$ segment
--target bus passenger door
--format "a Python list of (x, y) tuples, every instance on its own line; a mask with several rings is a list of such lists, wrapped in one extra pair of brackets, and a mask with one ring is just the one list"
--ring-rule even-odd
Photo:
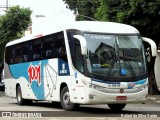
[(73, 81), (75, 86), (75, 94), (76, 102), (80, 103), (84, 103), (85, 99), (85, 90), (84, 85), (82, 81), (83, 81), (84, 75), (83, 75), (85, 71), (84, 70), (84, 59), (83, 59), (84, 57), (81, 53), (81, 45), (79, 41), (80, 40), (74, 39), (75, 45), (75, 57), (73, 61), (75, 62), (73, 62), (75, 69), (76, 67), (75, 76), (75, 81)]

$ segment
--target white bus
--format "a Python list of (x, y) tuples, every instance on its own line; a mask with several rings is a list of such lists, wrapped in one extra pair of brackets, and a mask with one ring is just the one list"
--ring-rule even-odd
[(160, 73), (159, 75), (160, 71), (160, 50), (158, 50), (157, 53), (155, 60), (154, 68), (155, 78), (156, 82), (155, 80), (157, 86), (156, 86), (158, 91), (159, 91), (160, 94)]
[(45, 33), (31, 37), (26, 37), (10, 42), (6, 45), (5, 52), (4, 68), (5, 72), (5, 91), (6, 95), (16, 98), (19, 105), (21, 105), (32, 102), (34, 100), (56, 101), (61, 102), (62, 108), (66, 110), (75, 110), (79, 104), (108, 104), (109, 107), (114, 110), (121, 110), (125, 107), (127, 103), (143, 103), (147, 100), (148, 88), (148, 83), (146, 63), (145, 54), (142, 39), (138, 30), (131, 26), (123, 24), (108, 22), (86, 21), (78, 21), (67, 26), (55, 27), (51, 25), (52, 31), (51, 33)]
[[(160, 73), (159, 75), (160, 71), (159, 73), (160, 69), (160, 43), (158, 47), (155, 42), (151, 39), (150, 38), (142, 37), (144, 42), (148, 42), (147, 43), (146, 47), (147, 46), (146, 52), (147, 54), (146, 53), (147, 57), (147, 61), (150, 68), (151, 68), (150, 73), (148, 76), (150, 79), (150, 86), (152, 90), (151, 92), (153, 92), (153, 89), (158, 95), (160, 92)], [(154, 95), (155, 93), (153, 93)], [(154, 71), (151, 71), (152, 70)]]

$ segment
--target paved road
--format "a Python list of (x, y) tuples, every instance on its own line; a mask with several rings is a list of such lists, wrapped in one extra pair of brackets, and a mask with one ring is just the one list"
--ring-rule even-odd
[[(65, 119), (70, 120), (74, 119), (75, 120), (82, 119), (86, 118), (84, 119), (99, 119), (104, 120), (102, 119), (113, 120), (117, 120), (117, 117), (123, 119), (128, 120), (138, 118), (142, 120), (143, 119), (149, 119), (153, 118), (156, 119), (160, 119), (160, 107), (160, 103), (156, 103), (151, 101), (149, 101), (145, 104), (128, 104), (123, 111), (119, 112), (118, 113), (110, 110), (107, 105), (86, 105), (80, 106), (80, 108), (76, 111), (65, 111), (61, 108), (60, 104), (56, 103), (55, 104), (51, 104), (51, 102), (35, 102), (30, 105), (23, 106), (19, 106), (16, 101), (17, 100), (3, 95), (5, 94), (0, 92), (0, 116), (2, 116), (2, 112), (3, 112), (3, 116), (8, 113), (5, 113), (6, 111), (12, 114), (15, 118), (11, 118), (17, 120), (22, 118), (20, 117), (17, 118), (17, 116), (30, 117), (33, 119), (37, 119), (32, 117), (35, 117), (33, 116), (42, 117), (46, 117), (47, 120), (54, 120)], [(7, 120), (8, 120), (8, 118), (2, 117), (0, 117), (0, 119)], [(39, 118), (39, 120), (43, 119), (41, 118)], [(156, 117), (158, 117), (159, 115), (159, 118)]]

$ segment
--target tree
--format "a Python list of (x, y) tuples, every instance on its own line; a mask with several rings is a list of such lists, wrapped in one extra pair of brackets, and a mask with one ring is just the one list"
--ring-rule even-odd
[(15, 7), (11, 7), (7, 12), (6, 10), (6, 14), (2, 16), (0, 16), (0, 63), (3, 63), (3, 58), (4, 50), (6, 43), (7, 43), (15, 39), (17, 39), (23, 36), (24, 32), (27, 28), (31, 22), (31, 18), (30, 16), (32, 12), (29, 8), (21, 8), (18, 6), (13, 6)]
[(108, 13), (107, 15), (108, 8), (106, 4), (105, 0), (100, 0), (100, 5), (97, 9), (95, 14), (94, 15), (95, 18), (100, 21), (108, 21)]
[[(159, 35), (160, 21), (160, 1), (158, 0), (151, 0), (153, 1), (147, 0), (62, 0), (67, 4), (70, 9), (75, 11), (76, 14), (78, 10), (78, 12), (79, 14), (94, 18), (95, 19), (101, 21), (109, 21), (123, 23), (131, 25), (137, 28), (140, 32), (142, 36), (148, 37), (152, 39), (157, 43), (159, 42), (160, 34)], [(79, 17), (78, 15), (77, 20), (86, 20), (87, 18), (80, 16)]]
[(80, 13), (79, 14), (76, 18), (78, 20), (93, 20), (91, 19), (90, 19), (84, 16), (87, 16), (91, 18), (94, 18), (94, 13), (95, 15), (96, 10), (100, 4), (99, 0), (62, 0), (67, 4), (67, 8), (68, 8), (74, 11), (76, 15), (76, 13)]
[(137, 28), (140, 32), (142, 36), (148, 37), (152, 39), (153, 39), (157, 44), (160, 37), (159, 31), (160, 25), (160, 10), (159, 12), (160, 6), (160, 1), (158, 0), (151, 0), (153, 1), (147, 0), (117, 0), (115, 3), (115, 0), (106, 0), (106, 2), (108, 10), (107, 12), (108, 16), (108, 20), (111, 21), (123, 23), (131, 25)]

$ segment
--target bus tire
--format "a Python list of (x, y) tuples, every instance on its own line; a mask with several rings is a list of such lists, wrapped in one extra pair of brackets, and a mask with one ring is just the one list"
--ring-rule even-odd
[(65, 86), (62, 90), (60, 96), (60, 101), (61, 105), (64, 110), (71, 111), (75, 110), (78, 106), (77, 104), (70, 102), (70, 98), (69, 91), (67, 86)]
[(17, 98), (17, 102), (19, 105), (23, 105), (32, 103), (32, 101), (31, 100), (27, 100), (22, 98), (22, 94), (21, 87), (19, 86), (17, 87), (16, 98)]
[(109, 108), (114, 111), (120, 111), (127, 105), (125, 104), (108, 104)]

